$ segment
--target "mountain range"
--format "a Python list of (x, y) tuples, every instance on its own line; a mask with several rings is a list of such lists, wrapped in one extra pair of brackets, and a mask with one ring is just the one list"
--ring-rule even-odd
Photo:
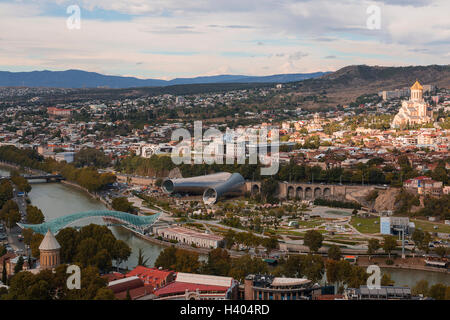
[(209, 76), (189, 78), (177, 78), (172, 80), (148, 79), (140, 79), (132, 77), (113, 76), (79, 70), (53, 71), (43, 70), (45, 71), (17, 72), (0, 71), (0, 87), (41, 87), (64, 88), (95, 88), (104, 87), (116, 89), (144, 87), (159, 87), (175, 85), (198, 84), (231, 83), (284, 83), (293, 82), (320, 77), (330, 72), (326, 72), (287, 74), (281, 74), (266, 76), (225, 75)]

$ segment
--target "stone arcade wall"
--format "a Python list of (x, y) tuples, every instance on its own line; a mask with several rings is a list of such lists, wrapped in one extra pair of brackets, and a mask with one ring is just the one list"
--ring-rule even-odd
[[(365, 197), (369, 192), (375, 188), (374, 186), (340, 185), (315, 184), (301, 183), (293, 183), (279, 182), (279, 192), (278, 197), (285, 199), (289, 199), (312, 200), (319, 198), (353, 201), (358, 201), (358, 197)], [(260, 193), (261, 189), (261, 182), (256, 182), (246, 181), (246, 191), (255, 194)]]

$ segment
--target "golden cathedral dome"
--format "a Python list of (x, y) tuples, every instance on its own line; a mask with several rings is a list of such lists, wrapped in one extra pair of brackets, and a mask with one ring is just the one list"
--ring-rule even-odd
[(418, 80), (417, 80), (411, 88), (411, 90), (423, 90), (423, 87)]

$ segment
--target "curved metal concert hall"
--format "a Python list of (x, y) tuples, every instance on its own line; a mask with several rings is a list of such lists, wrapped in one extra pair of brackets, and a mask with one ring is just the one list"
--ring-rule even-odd
[(163, 182), (162, 187), (163, 191), (169, 194), (176, 193), (203, 194), (203, 200), (205, 204), (214, 204), (220, 198), (227, 195), (237, 195), (242, 194), (242, 190), (245, 183), (244, 178), (238, 173), (223, 172), (202, 176), (188, 178), (172, 179), (167, 179)]

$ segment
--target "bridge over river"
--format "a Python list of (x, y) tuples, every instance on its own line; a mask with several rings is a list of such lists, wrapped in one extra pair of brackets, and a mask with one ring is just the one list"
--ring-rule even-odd
[[(58, 174), (39, 174), (35, 175), (23, 174), (21, 176), (26, 179), (29, 180), (45, 180), (48, 182), (60, 182), (61, 180), (65, 180), (65, 179), (62, 175)], [(0, 180), (6, 179), (10, 179), (10, 177), (8, 176), (0, 176)]]
[(147, 228), (156, 222), (160, 215), (160, 213), (148, 216), (140, 216), (118, 211), (104, 210), (91, 211), (83, 212), (62, 216), (41, 224), (26, 224), (18, 223), (19, 226), (24, 229), (28, 228), (37, 233), (44, 234), (50, 229), (55, 235), (62, 229), (71, 225), (72, 225), (78, 221), (95, 217), (99, 217), (116, 222), (120, 224), (125, 225), (135, 230), (142, 232)]

